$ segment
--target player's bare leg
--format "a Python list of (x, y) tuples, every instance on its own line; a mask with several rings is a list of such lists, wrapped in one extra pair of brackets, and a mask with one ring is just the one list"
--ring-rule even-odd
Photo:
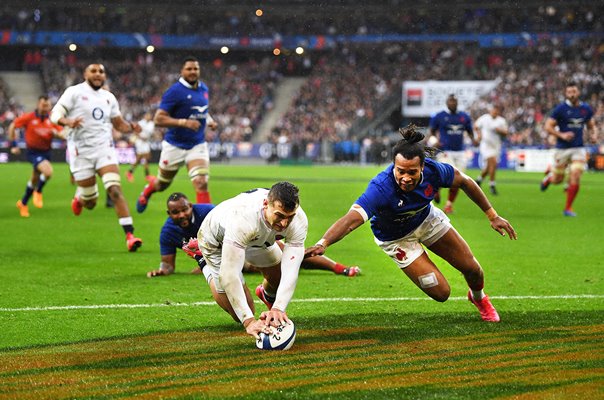
[(273, 266), (265, 268), (261, 268), (260, 270), (263, 275), (264, 279), (262, 283), (257, 287), (255, 292), (258, 297), (263, 301), (269, 310), (271, 309), (276, 297), (276, 293), (278, 288), (281, 277), (281, 269), (280, 263)]
[(483, 291), (484, 285), (484, 273), (482, 268), (473, 254), (468, 244), (454, 228), (451, 228), (445, 235), (428, 248), (462, 273), (470, 289), (468, 295), (469, 300), (478, 308), (483, 320), (493, 322), (498, 322), (500, 318), (488, 297)]
[(570, 167), (570, 171), (569, 178), (568, 187), (566, 191), (566, 195), (567, 197), (563, 216), (574, 217), (578, 215), (573, 211), (572, 206), (575, 199), (579, 191), (580, 184), (580, 180), (583, 172), (584, 166), (582, 162), (573, 162)]
[(488, 174), (490, 180), (489, 184), (490, 192), (495, 195), (497, 195), (496, 183), (495, 179), (497, 167), (497, 161), (496, 157), (491, 157), (487, 159), (487, 164), (486, 171)]
[(53, 174), (53, 170), (52, 165), (48, 160), (44, 160), (38, 164), (36, 170), (33, 175), (36, 176), (36, 184), (32, 179), (32, 184), (34, 184), (33, 203), (35, 207), (39, 208), (43, 208), (43, 199), (42, 190), (45, 185), (51, 178)]
[(133, 222), (126, 199), (123, 195), (121, 188), (119, 170), (117, 165), (109, 165), (99, 169), (98, 173), (104, 184), (108, 195), (113, 202), (115, 211), (118, 217), (118, 222), (123, 229), (126, 235), (126, 239), (127, 247), (130, 252), (136, 251), (142, 244), (142, 240), (133, 235), (134, 229)]
[(158, 176), (157, 178), (149, 176), (148, 182), (143, 189), (137, 200), (136, 206), (137, 212), (141, 213), (144, 212), (153, 193), (157, 192), (161, 192), (168, 188), (179, 169), (173, 170), (165, 170), (160, 167), (158, 171)]
[(433, 299), (440, 302), (444, 302), (449, 298), (451, 289), (448, 282), (437, 267), (429, 257), (426, 252), (425, 252), (408, 266), (402, 270), (421, 290)]
[(188, 173), (196, 193), (196, 203), (211, 203), (211, 197), (208, 189), (209, 171), (209, 163), (203, 159), (196, 159), (188, 162), (187, 165)]

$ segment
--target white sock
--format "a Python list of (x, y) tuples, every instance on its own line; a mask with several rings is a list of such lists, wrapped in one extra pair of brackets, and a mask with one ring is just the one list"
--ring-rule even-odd
[(482, 300), (485, 296), (485, 294), (483, 290), (476, 291), (471, 289), (472, 295), (472, 296), (474, 299), (474, 300), (478, 301)]
[(490, 181), (489, 184), (491, 186), (495, 186), (496, 185), (495, 181)]

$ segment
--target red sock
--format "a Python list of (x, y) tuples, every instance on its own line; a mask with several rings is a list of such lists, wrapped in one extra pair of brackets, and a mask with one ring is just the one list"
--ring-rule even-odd
[(567, 190), (567, 198), (565, 210), (571, 210), (572, 208), (572, 204), (577, 195), (577, 194), (579, 190), (579, 186), (578, 184), (569, 185), (569, 186)]
[(450, 188), (449, 190), (448, 199), (451, 203), (454, 202), (457, 196), (459, 188)]
[(148, 198), (156, 191), (155, 186), (155, 185), (150, 183), (145, 186), (143, 191), (143, 195)]
[(196, 202), (199, 204), (204, 204), (211, 203), (210, 195), (209, 192), (197, 192), (196, 195)]
[(333, 268), (333, 272), (337, 274), (341, 274), (346, 267), (346, 266), (339, 263), (336, 263), (334, 267)]

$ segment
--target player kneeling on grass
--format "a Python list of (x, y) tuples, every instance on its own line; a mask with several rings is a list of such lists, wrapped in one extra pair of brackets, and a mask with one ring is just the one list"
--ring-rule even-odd
[(448, 217), (439, 209), (429, 204), (440, 187), (460, 188), (484, 211), (490, 222), (492, 228), (502, 235), (508, 234), (511, 240), (518, 236), (506, 219), (499, 217), (478, 185), (469, 177), (450, 165), (437, 162), (425, 156), (434, 154), (435, 149), (424, 146), (421, 142), (425, 137), (413, 126), (400, 130), (403, 137), (393, 148), (393, 163), (371, 180), (366, 190), (353, 205), (348, 213), (333, 224), (316, 245), (306, 250), (306, 256), (322, 255), (328, 246), (338, 241), (369, 219), (376, 242), (417, 286), (433, 299), (443, 302), (448, 299), (451, 289), (446, 279), (425, 251), (423, 245), (442, 258), (463, 274), (470, 288), (468, 298), (478, 309), (483, 320), (497, 322), (501, 319), (484, 292), (484, 272), (465, 241), (452, 226)]
[[(197, 261), (198, 265), (191, 273), (201, 273), (201, 267), (206, 265), (201, 253), (197, 253), (197, 234), (206, 215), (214, 208), (214, 204), (191, 204), (186, 195), (177, 191), (167, 198), (167, 212), (168, 216), (161, 230), (160, 237), (160, 248), (161, 258), (160, 267), (147, 273), (148, 278), (171, 275), (175, 270), (177, 249), (181, 248)], [(306, 258), (302, 264), (302, 269), (319, 269), (328, 270), (334, 273), (350, 277), (358, 275), (361, 271), (359, 267), (355, 266), (348, 267), (323, 256)], [(261, 272), (258, 268), (246, 263), (243, 271), (250, 272)], [(281, 241), (276, 241), (282, 251), (284, 246)], [(194, 241), (189, 244), (192, 237)]]
[[(258, 339), (261, 332), (270, 333), (270, 326), (278, 326), (290, 322), (285, 310), (293, 295), (297, 282), (299, 269), (304, 256), (304, 243), (307, 233), (308, 223), (306, 215), (299, 205), (298, 188), (289, 182), (278, 182), (269, 189), (255, 189), (220, 203), (205, 217), (198, 234), (198, 245), (207, 264), (203, 271), (216, 302), (237, 321), (243, 324), (247, 333)], [(253, 300), (242, 273), (246, 261), (259, 268), (264, 276), (264, 282), (256, 288), (256, 293), (269, 309), (261, 314), (260, 318), (256, 320)], [(285, 240), (283, 251), (276, 242), (278, 238)]]

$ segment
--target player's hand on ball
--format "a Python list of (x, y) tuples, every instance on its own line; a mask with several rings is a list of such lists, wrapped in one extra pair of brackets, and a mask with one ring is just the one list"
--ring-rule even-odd
[(289, 318), (287, 317), (286, 313), (278, 309), (273, 308), (269, 311), (263, 311), (259, 319), (265, 322), (265, 324), (276, 327), (290, 322)]
[(244, 321), (244, 325), (247, 333), (252, 336), (256, 339), (260, 339), (260, 333), (269, 334), (271, 333), (271, 329), (262, 319), (256, 320), (254, 318), (250, 318), (251, 322), (247, 322), (248, 320)]

